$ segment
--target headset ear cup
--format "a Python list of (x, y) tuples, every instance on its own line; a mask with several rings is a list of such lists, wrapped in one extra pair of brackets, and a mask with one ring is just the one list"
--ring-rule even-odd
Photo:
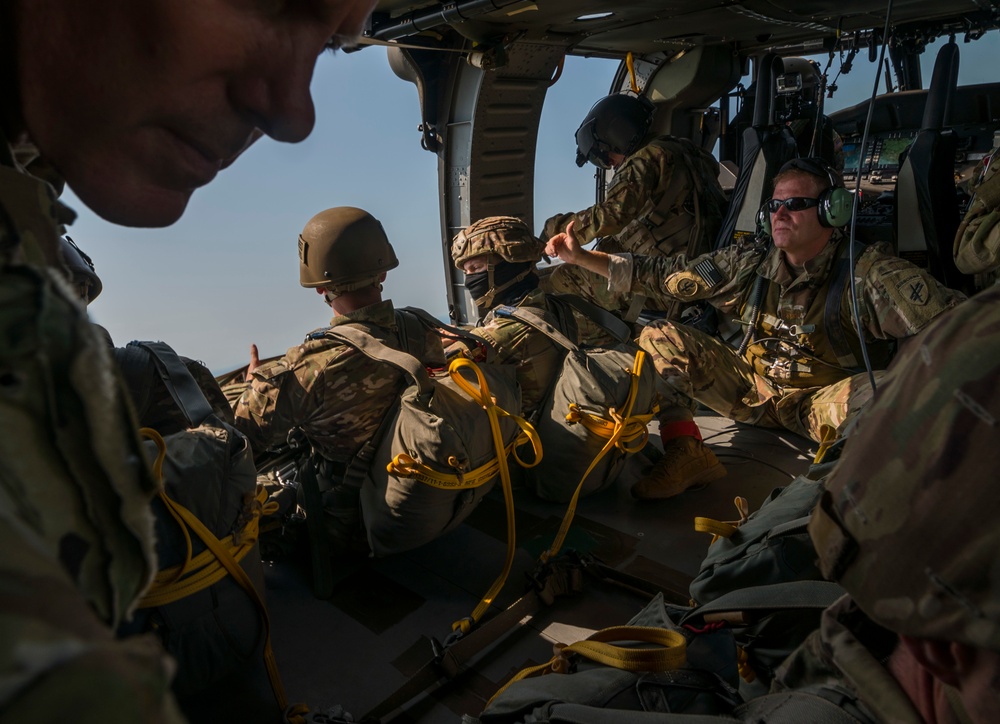
[(760, 233), (769, 238), (771, 237), (770, 213), (765, 202), (758, 211), (756, 217), (756, 223)]
[(819, 198), (818, 212), (821, 225), (825, 227), (843, 227), (850, 222), (853, 210), (853, 195), (843, 187), (834, 187), (828, 189), (821, 194)]

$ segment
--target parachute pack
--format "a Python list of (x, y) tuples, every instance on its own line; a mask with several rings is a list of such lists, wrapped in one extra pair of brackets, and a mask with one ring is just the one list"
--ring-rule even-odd
[(541, 498), (557, 502), (567, 502), (602, 490), (612, 484), (624, 466), (628, 456), (642, 450), (648, 438), (647, 426), (657, 410), (659, 377), (643, 352), (630, 342), (630, 327), (606, 311), (572, 295), (551, 295), (550, 300), (568, 305), (604, 328), (619, 342), (613, 347), (581, 348), (547, 320), (544, 311), (530, 307), (497, 306), (496, 314), (516, 319), (543, 333), (567, 351), (562, 367), (534, 422), (546, 452), (543, 460), (525, 472), (525, 484)]
[[(164, 488), (153, 502), (159, 571), (151, 588), (139, 602), (138, 625), (155, 632), (179, 666), (172, 688), (190, 721), (210, 721), (238, 713), (243, 721), (271, 721), (287, 703), (270, 645), (261, 560), (257, 546), (258, 526), (267, 496), (256, 488), (256, 471), (247, 440), (234, 428), (216, 416), (198, 384), (175, 352), (163, 342), (132, 342), (150, 354), (161, 379), (190, 428), (164, 436), (146, 427), (142, 431), (151, 454), (155, 456), (154, 471)], [(274, 697), (267, 696), (269, 678)]]

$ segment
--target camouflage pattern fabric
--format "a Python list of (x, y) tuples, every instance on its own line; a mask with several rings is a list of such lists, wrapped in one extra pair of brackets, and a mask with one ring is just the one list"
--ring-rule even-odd
[[(647, 326), (638, 340), (679, 395), (691, 397), (735, 419), (766, 425), (779, 425), (816, 439), (819, 424), (843, 424), (867, 398), (866, 385), (853, 378), (855, 371), (843, 365), (824, 325), (830, 274), (845, 237), (836, 231), (829, 246), (797, 273), (790, 269), (781, 250), (759, 244), (747, 247), (734, 246), (691, 260), (686, 257), (613, 257), (610, 286), (619, 290), (677, 298), (686, 301), (705, 300), (725, 313), (744, 314), (758, 274), (769, 281), (760, 314), (757, 342), (749, 347), (746, 359), (738, 359), (736, 351), (666, 321)], [(940, 285), (928, 274), (877, 245), (866, 249), (855, 263), (861, 317), (867, 342), (910, 337), (965, 297)], [(845, 338), (857, 345), (849, 294), (845, 289), (839, 308)], [(685, 382), (690, 364), (695, 377)], [(711, 359), (715, 367), (702, 363), (702, 359)]]
[(870, 622), (846, 595), (825, 611), (819, 628), (777, 668), (771, 688), (772, 693), (787, 691), (806, 691), (838, 702), (861, 722), (892, 722), (896, 724), (921, 724), (925, 721), (892, 674), (883, 664), (898, 643), (896, 635)]
[(955, 262), (960, 271), (969, 274), (982, 275), (977, 280), (977, 286), (982, 287), (996, 280), (1000, 264), (1000, 152), (995, 151), (992, 155), (984, 159), (985, 166), (969, 189), (973, 195), (964, 218), (957, 232), (954, 243)]
[(839, 581), (869, 617), (886, 628), (913, 637), (965, 643), (970, 646), (1000, 652), (1000, 571), (996, 565), (1000, 548), (1000, 528), (993, 523), (1000, 514), (1000, 500), (993, 489), (1000, 460), (995, 429), (1000, 415), (1000, 288), (991, 287), (940, 318), (913, 341), (892, 364), (874, 405), (860, 420), (827, 484), (828, 489), (809, 526), (825, 576)]
[[(575, 233), (582, 244), (604, 236), (617, 236), (623, 251), (634, 251), (639, 240), (622, 233), (632, 222), (639, 222), (650, 230), (672, 221), (674, 216), (686, 217), (681, 229), (690, 229), (696, 221), (700, 222), (703, 238), (713, 241), (722, 217), (724, 200), (718, 181), (718, 161), (689, 141), (666, 136), (652, 139), (625, 160), (616, 171), (604, 201), (580, 212), (555, 215), (545, 222), (541, 237), (543, 241), (564, 230), (568, 222), (575, 221)], [(660, 253), (671, 254), (683, 249), (689, 253), (707, 250), (709, 245), (693, 250), (688, 248), (688, 234), (683, 234), (683, 243), (659, 249)], [(694, 195), (698, 195), (700, 218), (694, 219)], [(698, 178), (691, 179), (691, 168)], [(702, 189), (699, 195), (696, 186)]]
[[(574, 233), (582, 244), (598, 238), (595, 249), (609, 253), (625, 252), (655, 256), (671, 256), (681, 253), (696, 256), (712, 249), (725, 211), (725, 199), (718, 181), (718, 162), (690, 141), (668, 137), (655, 138), (630, 156), (616, 172), (604, 201), (582, 212), (556, 215), (545, 222), (542, 235), (543, 240), (564, 230), (568, 222), (575, 221)], [(542, 286), (546, 292), (576, 294), (610, 311), (627, 312), (632, 304), (632, 295), (610, 292), (603, 278), (577, 266), (562, 265), (555, 267)], [(666, 312), (672, 318), (678, 318), (683, 305), (654, 296), (641, 307)]]
[[(521, 390), (521, 407), (523, 416), (530, 419), (537, 410), (560, 370), (565, 350), (542, 333), (518, 320), (498, 316), (491, 310), (476, 328), (469, 330), (472, 334), (483, 339), (496, 353), (494, 364), (515, 365), (517, 380)], [(486, 360), (485, 349), (469, 350), (466, 342), (458, 341), (445, 351), (448, 357), (463, 353), (479, 363)], [(544, 293), (537, 289), (529, 292), (516, 306), (547, 309)], [(570, 334), (571, 340), (577, 335)]]
[(0, 578), (0, 721), (20, 722), (71, 719), (81, 722), (183, 722), (169, 689), (173, 666), (151, 636), (117, 640), (113, 631), (130, 618), (156, 567), (149, 503), (157, 487), (146, 466), (133, 419), (107, 346), (58, 268), (58, 241), (73, 214), (58, 202), (50, 186), (25, 174), (16, 166), (5, 142), (0, 138), (0, 329), (4, 342), (0, 349), (0, 460)]
[(694, 400), (730, 419), (769, 428), (783, 428), (818, 441), (822, 438), (823, 425), (840, 429), (870, 402), (872, 396), (867, 374), (854, 375), (823, 387), (785, 388), (756, 373), (751, 364), (731, 347), (716, 338), (684, 325), (657, 321), (643, 329), (638, 344), (649, 353), (657, 369), (674, 395), (664, 401), (663, 406), (695, 410)]
[[(263, 364), (254, 371), (252, 381), (235, 404), (235, 426), (249, 438), (257, 455), (285, 442), (291, 430), (299, 428), (322, 456), (335, 462), (347, 462), (374, 436), (384, 415), (395, 402), (405, 385), (404, 375), (394, 367), (374, 362), (351, 346), (335, 340), (320, 337), (291, 348), (278, 360)], [(355, 324), (377, 331), (388, 345), (400, 348), (391, 301), (384, 301), (332, 319), (331, 326)], [(428, 333), (426, 362), (443, 360), (440, 338)]]

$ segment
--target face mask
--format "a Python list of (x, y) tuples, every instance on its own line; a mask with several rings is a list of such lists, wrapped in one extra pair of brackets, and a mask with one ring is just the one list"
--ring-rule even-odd
[[(477, 272), (466, 275), (465, 285), (476, 302), (481, 314), (499, 304), (509, 303), (518, 299), (537, 285), (537, 279), (534, 274), (528, 273), (535, 267), (531, 262), (517, 263), (500, 262), (493, 270), (493, 284), (491, 288), (488, 271)], [(522, 279), (517, 278), (525, 274)]]

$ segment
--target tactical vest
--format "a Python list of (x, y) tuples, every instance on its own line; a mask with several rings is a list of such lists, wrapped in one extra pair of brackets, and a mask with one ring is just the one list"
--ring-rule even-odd
[(726, 201), (718, 184), (718, 162), (690, 140), (661, 135), (647, 145), (665, 149), (671, 154), (677, 168), (671, 175), (671, 180), (656, 200), (650, 199), (640, 211), (636, 219), (624, 227), (616, 236), (623, 249), (635, 254), (648, 255), (655, 249), (665, 255), (674, 255), (682, 251), (692, 258), (711, 250), (720, 226)]
[[(741, 312), (742, 323), (755, 327), (754, 342), (746, 349), (746, 358), (756, 373), (782, 387), (805, 388), (829, 385), (864, 371), (860, 337), (855, 330), (849, 304), (845, 304), (845, 295), (849, 297), (850, 276), (848, 246), (845, 240), (840, 246), (830, 272), (806, 313), (801, 325), (789, 325), (774, 314), (778, 307), (780, 287), (763, 276), (758, 276)], [(875, 369), (884, 369), (890, 358), (891, 344), (883, 339), (867, 343), (869, 357)], [(856, 276), (863, 280), (871, 263), (858, 263), (855, 268)], [(754, 313), (754, 297), (760, 294), (759, 314)], [(860, 256), (863, 246), (857, 243), (855, 250), (856, 257)]]

